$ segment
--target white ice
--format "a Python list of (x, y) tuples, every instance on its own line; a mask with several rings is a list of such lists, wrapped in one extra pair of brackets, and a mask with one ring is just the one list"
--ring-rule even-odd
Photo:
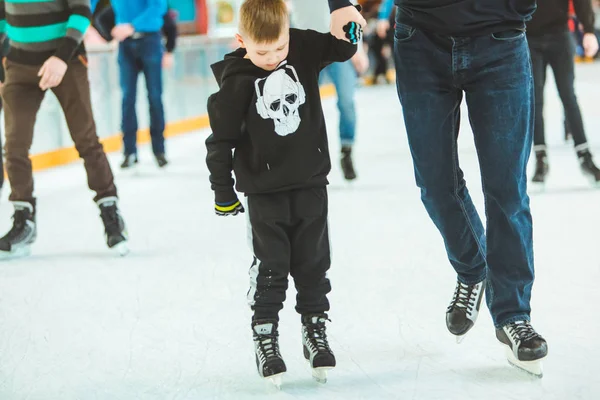
[[(35, 174), (39, 230), (32, 257), (0, 264), (0, 400), (267, 399), (446, 399), (591, 400), (600, 398), (600, 382), (598, 378), (600, 279), (600, 190), (592, 189), (579, 170), (571, 145), (562, 142), (562, 111), (550, 78), (547, 93), (546, 125), (550, 148), (551, 176), (546, 192), (532, 194), (537, 278), (533, 293), (533, 324), (549, 341), (549, 356), (544, 364), (544, 378), (539, 380), (510, 367), (496, 338), (489, 314), (484, 307), (477, 324), (460, 346), (446, 330), (444, 319), (456, 277), (446, 258), (442, 241), (423, 208), (414, 180), (401, 112), (393, 86), (362, 89), (358, 98), (359, 130), (355, 158), (360, 180), (350, 186), (343, 181), (339, 168), (335, 100), (326, 100), (333, 161), (330, 190), (330, 217), (333, 254), (330, 338), (339, 366), (329, 373), (327, 385), (316, 384), (302, 354), (299, 318), (293, 310), (295, 296), (292, 288), (281, 316), (281, 349), (289, 369), (280, 392), (269, 387), (256, 373), (249, 322), (250, 314), (245, 302), (251, 256), (246, 240), (245, 217), (221, 219), (213, 215), (213, 200), (205, 164), (204, 131), (169, 140), (168, 149), (172, 164), (163, 172), (154, 167), (148, 147), (142, 148), (140, 174), (129, 176), (117, 170), (119, 155), (110, 155), (117, 177), (123, 213), (129, 226), (131, 254), (125, 258), (112, 255), (104, 246), (100, 221), (80, 163)], [(600, 112), (598, 106), (600, 65), (578, 66), (578, 93), (591, 142), (600, 163)], [(471, 133), (466, 122), (460, 140), (461, 163), (479, 211), (483, 212), (477, 164)], [(5, 188), (0, 209), (0, 231), (8, 230), (12, 212)]]

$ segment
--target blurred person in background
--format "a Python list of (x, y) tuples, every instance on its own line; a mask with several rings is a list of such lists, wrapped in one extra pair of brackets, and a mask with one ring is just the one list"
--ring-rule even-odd
[[(9, 45), (9, 41), (5, 40), (3, 45), (0, 48), (0, 92), (5, 79), (4, 63), (4, 59), (8, 52)], [(0, 129), (0, 195), (4, 184), (4, 162), (3, 158), (2, 137), (2, 133)], [(2, 100), (0, 97), (0, 113), (2, 110)]]
[(159, 167), (165, 167), (168, 163), (165, 153), (165, 141), (164, 137), (165, 123), (165, 116), (162, 98), (163, 88), (162, 72), (163, 60), (163, 49), (161, 37), (161, 33), (164, 23), (164, 17), (167, 11), (167, 0), (112, 0), (112, 6), (114, 11), (116, 24), (111, 31), (111, 36), (119, 42), (119, 52), (118, 59), (120, 70), (120, 81), (123, 94), (122, 111), (122, 126), (124, 149), (124, 158), (121, 164), (121, 168), (125, 169), (133, 167), (138, 162), (137, 143), (138, 122), (136, 112), (137, 79), (142, 71), (146, 81), (150, 116), (150, 133), (153, 153)]
[(0, 258), (10, 258), (26, 256), (30, 253), (30, 246), (37, 238), (36, 217), (36, 202), (31, 162), (29, 154), (33, 139), (36, 117), (47, 90), (52, 89), (63, 110), (68, 127), (77, 151), (84, 162), (89, 188), (97, 193), (94, 200), (98, 206), (105, 229), (105, 237), (108, 247), (117, 250), (123, 256), (126, 252), (127, 232), (118, 208), (117, 192), (112, 172), (105, 153), (97, 135), (91, 103), (86, 52), (82, 42), (90, 23), (91, 13), (89, 0), (66, 0), (58, 2), (0, 2), (0, 46), (8, 36), (10, 48), (7, 56), (4, 60), (5, 80), (2, 88), (6, 133), (6, 167), (12, 191), (9, 198), (15, 209), (12, 228), (0, 241)]
[[(573, 39), (568, 27), (569, 13), (569, 0), (546, 0), (538, 3), (536, 12), (527, 24), (527, 37), (531, 54), (535, 91), (535, 109), (534, 148), (536, 159), (533, 183), (545, 183), (549, 170), (543, 113), (544, 101), (544, 89), (548, 64), (552, 69), (558, 92), (564, 107), (567, 127), (573, 141), (582, 172), (596, 184), (600, 183), (600, 171), (594, 163), (585, 132), (581, 112), (574, 89), (575, 71)], [(598, 40), (594, 33), (594, 16), (590, 0), (575, 0), (573, 3), (576, 15), (584, 30), (582, 44), (586, 57), (594, 57), (598, 51)]]
[(379, 76), (383, 76), (388, 85), (392, 81), (388, 78), (389, 60), (389, 53), (392, 46), (393, 48), (394, 39), (392, 26), (395, 18), (395, 13), (394, 0), (383, 0), (378, 7), (377, 14), (377, 21), (375, 29), (375, 34), (371, 42), (372, 49), (377, 61), (374, 70), (374, 84), (378, 83)]
[[(355, 93), (358, 82), (358, 76), (366, 72), (369, 66), (367, 56), (361, 43), (356, 54), (350, 61), (330, 64), (321, 71), (321, 77), (326, 76), (331, 80), (336, 90), (338, 101), (337, 105), (340, 114), (339, 121), (339, 134), (341, 146), (341, 167), (346, 180), (351, 181), (357, 178), (352, 156), (353, 148), (355, 143), (357, 119), (355, 104)], [(300, 29), (311, 29), (323, 33), (329, 32), (330, 26), (330, 16), (327, 2), (323, 0), (289, 0), (292, 9), (291, 18), (294, 26)]]

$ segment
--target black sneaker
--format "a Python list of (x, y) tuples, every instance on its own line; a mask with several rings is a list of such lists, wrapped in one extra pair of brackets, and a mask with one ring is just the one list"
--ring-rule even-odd
[(534, 174), (532, 181), (534, 183), (545, 183), (546, 176), (548, 175), (549, 169), (548, 161), (546, 151), (536, 151), (536, 162)]
[(130, 168), (134, 166), (138, 163), (138, 159), (136, 154), (128, 154), (130, 155), (125, 155), (123, 160), (120, 166), (122, 169), (126, 169)]
[(345, 179), (350, 181), (356, 179), (357, 177), (353, 164), (352, 155), (352, 147), (348, 146), (343, 146), (341, 152), (342, 152), (341, 161), (341, 166)]
[(0, 238), (0, 257), (5, 259), (22, 257), (30, 255), (30, 246), (35, 240), (37, 236), (37, 231), (35, 217), (35, 203), (18, 201), (14, 201), (13, 204), (15, 210), (13, 216), (13, 225), (9, 231), (4, 237)]
[(336, 359), (332, 351), (329, 346), (327, 337), (326, 328), (327, 315), (323, 314), (318, 314), (314, 315), (306, 315), (302, 317), (302, 336), (304, 357), (309, 363), (313, 371), (313, 376), (318, 382), (325, 383), (327, 380), (327, 370), (336, 367)]
[(165, 156), (165, 154), (156, 154), (155, 157), (157, 163), (160, 168), (161, 168), (165, 167), (168, 163), (168, 161)]
[(580, 168), (585, 175), (590, 178), (594, 184), (600, 184), (600, 169), (598, 169), (594, 162), (591, 154), (588, 149), (577, 153), (580, 164)]
[(127, 245), (128, 236), (123, 218), (122, 218), (118, 208), (118, 201), (117, 197), (107, 197), (96, 201), (101, 213), (100, 213), (105, 229), (105, 237), (108, 248), (116, 250), (122, 257), (129, 252)]
[(268, 378), (277, 386), (281, 386), (281, 375), (286, 372), (286, 365), (280, 353), (278, 339), (278, 325), (277, 321), (271, 320), (256, 320), (252, 322), (253, 338), (255, 349), (255, 359), (258, 372), (261, 377)]

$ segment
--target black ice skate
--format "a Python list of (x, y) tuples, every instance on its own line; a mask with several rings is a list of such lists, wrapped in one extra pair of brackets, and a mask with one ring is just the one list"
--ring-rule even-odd
[(125, 155), (123, 160), (120, 166), (122, 170), (123, 169), (129, 169), (137, 165), (138, 163), (138, 159), (136, 154), (128, 154), (130, 155)]
[(164, 167), (168, 164), (168, 160), (166, 159), (165, 154), (161, 154), (163, 153), (159, 154), (156, 154), (155, 157), (157, 163), (160, 169)]
[(596, 166), (594, 162), (591, 154), (588, 149), (577, 153), (580, 164), (580, 167), (583, 173), (591, 180), (592, 184), (600, 187), (600, 169)]
[(115, 197), (107, 197), (96, 201), (101, 213), (100, 213), (105, 229), (105, 238), (108, 247), (118, 252), (122, 256), (126, 255), (129, 251), (127, 244), (128, 236), (123, 218), (122, 218), (118, 209), (118, 199)]
[(352, 147), (348, 146), (343, 146), (342, 149), (341, 166), (345, 179), (350, 181), (356, 179), (357, 177), (353, 164), (352, 155)]
[(461, 343), (465, 335), (474, 325), (477, 319), (481, 303), (485, 289), (485, 280), (481, 282), (473, 285), (467, 285), (457, 282), (454, 295), (446, 313), (446, 322), (448, 330), (456, 337), (457, 343)]
[(537, 184), (543, 185), (545, 183), (549, 170), (548, 159), (545, 151), (536, 151), (536, 163), (535, 168), (534, 175), (532, 179), (532, 183)]
[(506, 346), (506, 354), (510, 364), (531, 374), (541, 378), (543, 374), (541, 360), (547, 356), (548, 349), (546, 341), (536, 332), (528, 321), (517, 321), (506, 325), (501, 329), (496, 329), (496, 336), (498, 340)]
[(307, 315), (302, 317), (302, 329), (303, 351), (305, 359), (309, 361), (311, 367), (313, 372), (313, 376), (319, 383), (326, 383), (327, 379), (327, 371), (336, 366), (336, 360), (334, 355), (330, 348), (328, 343), (325, 324), (328, 317), (324, 314), (317, 315)]
[(15, 211), (13, 215), (13, 226), (5, 236), (0, 239), (0, 259), (8, 259), (28, 256), (31, 250), (30, 245), (36, 240), (37, 232), (35, 218), (35, 205), (28, 202), (14, 201), (13, 204)]
[(258, 372), (260, 376), (269, 380), (278, 388), (281, 388), (282, 376), (286, 371), (286, 365), (280, 354), (278, 340), (278, 325), (276, 321), (270, 320), (257, 320), (252, 322), (253, 335), (253, 339), (255, 347), (255, 357)]

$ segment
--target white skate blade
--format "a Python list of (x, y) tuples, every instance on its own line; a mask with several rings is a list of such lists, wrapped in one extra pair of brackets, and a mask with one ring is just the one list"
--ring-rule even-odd
[(462, 334), (464, 335), (457, 335), (455, 336), (456, 340), (457, 345), (458, 344), (461, 344), (465, 338), (466, 336), (466, 334)]
[(282, 379), (283, 373), (278, 374), (267, 377), (265, 377), (265, 381), (266, 380), (272, 384), (276, 389), (281, 390), (282, 383)]
[(25, 246), (20, 246), (11, 250), (12, 251), (0, 251), (0, 260), (5, 261), (26, 257), (30, 255), (31, 253), (31, 249), (30, 245), (23, 245)]
[(327, 374), (330, 369), (332, 369), (332, 367), (320, 367), (316, 368), (312, 368), (312, 375), (315, 380), (319, 383), (324, 384), (327, 382)]
[(539, 378), (543, 378), (542, 359), (531, 361), (521, 361), (516, 358), (514, 354), (510, 348), (506, 348), (506, 354), (509, 364), (518, 369), (519, 369)]
[(122, 241), (116, 245), (111, 248), (112, 251), (117, 253), (118, 254), (122, 257), (126, 256), (130, 251), (128, 246), (127, 245), (127, 241)]
[(531, 182), (529, 185), (531, 192), (536, 193), (544, 193), (546, 190), (546, 183), (535, 182)]

